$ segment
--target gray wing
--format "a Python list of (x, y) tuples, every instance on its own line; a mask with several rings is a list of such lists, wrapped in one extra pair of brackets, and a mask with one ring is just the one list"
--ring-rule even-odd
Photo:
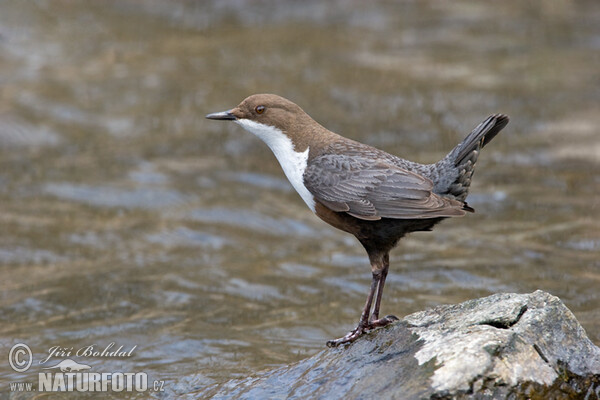
[(317, 201), (333, 211), (347, 213), (357, 218), (368, 220), (377, 220), (383, 218), (405, 219), (461, 216), (465, 214), (464, 203), (439, 196), (432, 192), (434, 183), (427, 178), (399, 167), (384, 159), (367, 157), (353, 153), (351, 157), (339, 154), (326, 154), (313, 158), (303, 176), (305, 185)]

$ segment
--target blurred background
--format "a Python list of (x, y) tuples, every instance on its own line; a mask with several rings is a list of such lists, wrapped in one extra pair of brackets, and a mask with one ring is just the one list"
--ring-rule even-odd
[[(422, 309), (501, 292), (531, 292), (539, 288), (560, 297), (578, 318), (593, 341), (600, 345), (600, 3), (596, 1), (517, 1), (489, 2), (385, 1), (365, 3), (357, 0), (321, 1), (56, 1), (0, 2), (0, 346), (3, 360), (14, 342), (28, 343), (36, 361), (53, 346), (78, 348), (92, 344), (138, 346), (130, 359), (86, 359), (95, 372), (141, 371), (166, 382), (163, 397), (206, 395), (226, 381), (300, 360), (324, 349), (326, 340), (342, 335), (356, 324), (371, 279), (367, 255), (353, 237), (333, 229), (313, 216), (286, 180), (269, 148), (236, 125), (205, 120), (206, 113), (230, 109), (251, 93), (271, 92), (290, 98), (330, 130), (424, 164), (438, 160), (490, 113), (509, 113), (511, 124), (482, 152), (468, 201), (477, 214), (441, 223), (433, 233), (416, 233), (404, 239), (393, 253), (382, 313), (402, 316)], [(7, 395), (9, 381), (32, 380), (40, 371), (37, 365), (22, 375), (0, 361), (0, 391)]]

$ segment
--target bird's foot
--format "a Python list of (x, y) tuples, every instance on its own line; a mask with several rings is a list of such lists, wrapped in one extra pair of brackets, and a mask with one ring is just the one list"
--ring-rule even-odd
[(373, 329), (380, 327), (386, 326), (394, 322), (400, 320), (393, 315), (388, 315), (386, 317), (370, 321), (364, 325), (360, 324), (353, 330), (344, 336), (337, 339), (331, 340), (326, 343), (328, 347), (336, 347), (342, 344), (352, 343), (362, 335), (367, 332)]

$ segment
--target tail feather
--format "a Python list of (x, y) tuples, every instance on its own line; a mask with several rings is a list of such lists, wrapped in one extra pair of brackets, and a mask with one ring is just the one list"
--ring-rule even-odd
[(454, 165), (458, 166), (470, 160), (474, 163), (476, 161), (479, 150), (489, 143), (509, 122), (509, 117), (503, 114), (493, 114), (477, 126), (459, 145), (455, 147), (449, 155), (449, 158), (454, 161)]
[[(436, 183), (436, 192), (442, 194), (449, 195), (460, 201), (465, 201), (474, 171), (474, 167), (479, 155), (480, 150), (496, 136), (509, 122), (509, 117), (503, 114), (493, 114), (481, 123), (458, 145), (442, 160), (435, 165), (440, 178)], [(469, 211), (473, 210), (469, 207)]]

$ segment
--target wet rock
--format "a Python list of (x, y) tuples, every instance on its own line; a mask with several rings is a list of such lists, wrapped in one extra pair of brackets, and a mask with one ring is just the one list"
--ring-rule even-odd
[(218, 399), (232, 398), (251, 399), (317, 398), (324, 399), (342, 398), (347, 399), (419, 399), (423, 398), (446, 399), (538, 398), (543, 399), (565, 398), (600, 399), (600, 349), (591, 342), (573, 315), (558, 298), (539, 290), (531, 294), (499, 294), (454, 305), (438, 307), (410, 315), (392, 326), (374, 331), (347, 347), (325, 350), (306, 360), (255, 377), (233, 381), (203, 393), (203, 397)]

